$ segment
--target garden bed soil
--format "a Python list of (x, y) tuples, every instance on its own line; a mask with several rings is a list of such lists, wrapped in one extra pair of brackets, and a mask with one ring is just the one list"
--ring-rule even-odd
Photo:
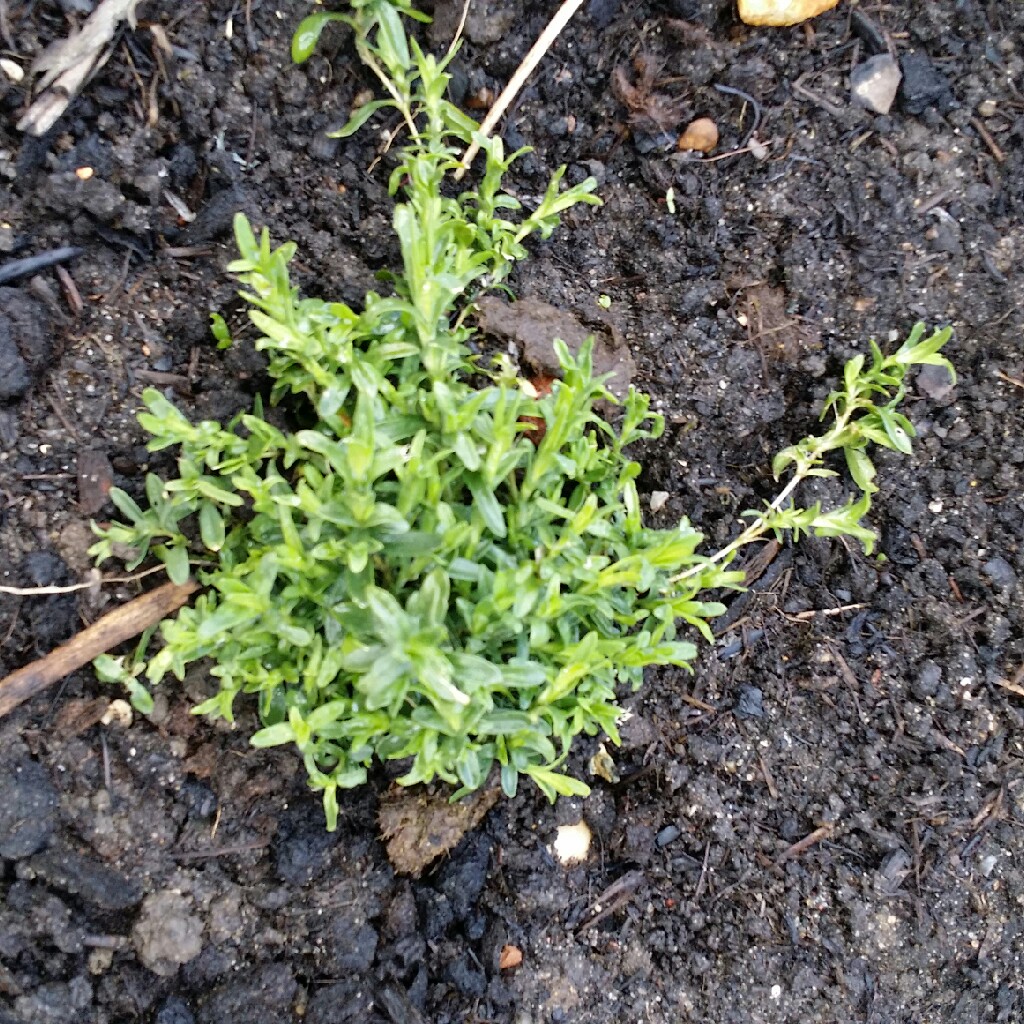
[[(771, 497), (770, 455), (808, 432), (843, 363), (872, 337), (894, 346), (917, 320), (952, 324), (957, 383), (925, 370), (906, 402), (920, 435), (912, 459), (883, 452), (874, 510), (884, 562), (836, 540), (782, 546), (747, 593), (736, 596), (694, 672), (656, 671), (633, 697), (613, 784), (594, 778), (592, 796), (551, 806), (532, 788), (499, 803), (453, 852), (417, 880), (394, 873), (375, 822), (386, 777), (343, 796), (340, 829), (332, 835), (292, 753), (249, 749), (250, 707), (234, 730), (188, 714), (211, 686), (203, 670), (161, 688), (152, 718), (101, 722), (112, 695), (85, 669), (0, 722), (0, 1023), (9, 1024), (452, 1022), (1010, 1022), (1024, 1020), (1024, 696), (1024, 442), (1024, 6), (967, 0), (838, 8), (802, 28), (748, 29), (717, 0), (590, 1), (549, 53), (502, 130), (509, 146), (534, 146), (512, 173), (511, 186), (529, 205), (561, 162), (571, 180), (596, 175), (604, 207), (578, 210), (517, 274), (516, 292), (595, 319), (601, 294), (668, 429), (641, 452), (643, 500), (660, 526), (687, 514), (717, 546), (735, 534), (738, 513)], [(300, 0), (148, 1), (97, 76), (44, 139), (15, 131), (26, 90), (0, 75), (0, 263), (70, 244), (85, 250), (66, 267), (77, 293), (52, 269), (0, 289), (0, 584), (41, 587), (81, 581), (89, 570), (90, 518), (111, 518), (104, 482), (140, 494), (145, 473), (169, 468), (171, 454), (149, 454), (135, 416), (143, 386), (164, 387), (191, 418), (230, 416), (266, 386), (227, 264), (236, 209), (298, 245), (294, 276), (305, 292), (356, 303), (398, 252), (390, 232), (382, 122), (348, 141), (326, 139), (372, 82), (339, 29), (304, 67), (289, 64), (289, 35), (309, 6)], [(550, 2), (474, 0), (456, 83), (459, 103), (481, 106), (506, 80), (554, 8)], [(0, 596), (0, 675), (32, 661), (152, 581), (57, 596)], [(857, 10), (887, 32), (908, 73), (908, 87), (887, 117), (849, 104), (848, 72), (874, 50)], [(22, 63), (71, 29), (91, 3), (7, 0), (4, 56)], [(717, 155), (748, 146), (753, 106), (719, 84), (753, 96), (760, 106), (754, 150), (709, 161), (657, 145), (695, 116), (710, 116), (721, 129)], [(565, 868), (550, 853), (556, 827), (583, 817), (594, 834), (589, 859)], [(663, 101), (630, 117), (623, 100), (644, 83), (640, 58)], [(207, 329), (210, 311), (222, 310), (240, 342), (219, 352)], [(443, 44), (454, 5), (447, 2), (430, 41)], [(583, 742), (570, 763), (584, 774), (596, 744)]]

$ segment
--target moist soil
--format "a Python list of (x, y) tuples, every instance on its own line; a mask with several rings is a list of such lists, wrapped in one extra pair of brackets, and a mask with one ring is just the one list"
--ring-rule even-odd
[[(1022, 776), (1024, 511), (1024, 6), (966, 0), (838, 8), (802, 28), (748, 29), (717, 0), (589, 1), (555, 45), (501, 129), (509, 147), (530, 144), (510, 183), (528, 205), (562, 162), (572, 181), (594, 174), (605, 206), (576, 211), (519, 271), (515, 292), (594, 320), (602, 294), (645, 387), (669, 422), (663, 440), (640, 451), (642, 498), (659, 526), (688, 515), (717, 546), (736, 533), (738, 513), (771, 497), (770, 454), (807, 433), (844, 363), (873, 336), (891, 347), (919, 320), (953, 325), (957, 384), (929, 369), (915, 378), (906, 405), (919, 433), (913, 457), (879, 455), (881, 489), (871, 513), (885, 561), (834, 539), (782, 545), (720, 622), (694, 673), (654, 671), (630, 707), (613, 783), (595, 777), (591, 797), (550, 805), (531, 788), (500, 802), (454, 850), (417, 880), (395, 874), (375, 821), (386, 776), (343, 796), (340, 829), (329, 835), (297, 757), (248, 748), (249, 707), (235, 730), (188, 715), (211, 686), (204, 670), (161, 687), (152, 717), (100, 721), (113, 696), (85, 669), (0, 721), (0, 1020), (5, 1024), (452, 1022), (1011, 1022), (1024, 1020), (1024, 780)], [(235, 210), (298, 244), (295, 280), (307, 292), (356, 304), (398, 252), (390, 233), (385, 120), (346, 142), (326, 138), (372, 85), (340, 28), (304, 67), (290, 65), (289, 35), (309, 6), (298, 0), (151, 1), (65, 115), (42, 140), (16, 131), (26, 89), (0, 74), (0, 265), (70, 244), (84, 251), (64, 268), (8, 281), (0, 294), (0, 582), (7, 586), (59, 586), (87, 579), (90, 518), (112, 518), (106, 484), (141, 494), (145, 472), (168, 470), (171, 454), (149, 454), (135, 416), (144, 386), (164, 388), (191, 418), (231, 416), (267, 386), (227, 266)], [(553, 9), (550, 2), (473, 0), (453, 91), (459, 104), (481, 110), (509, 76)], [(0, 594), (0, 675), (29, 662), (153, 582), (148, 580), (47, 597)], [(90, 0), (5, 0), (3, 56), (23, 64), (82, 20)], [(888, 43), (904, 64), (904, 89), (887, 117), (850, 104), (849, 71)], [(550, 853), (557, 826), (584, 818), (594, 835), (589, 858), (566, 868)], [(698, 115), (719, 125), (718, 160), (675, 150), (673, 138)], [(208, 331), (210, 310), (223, 311), (239, 343), (220, 352)], [(459, 13), (441, 2), (428, 44), (444, 46)], [(570, 764), (583, 774), (597, 746), (582, 742)]]

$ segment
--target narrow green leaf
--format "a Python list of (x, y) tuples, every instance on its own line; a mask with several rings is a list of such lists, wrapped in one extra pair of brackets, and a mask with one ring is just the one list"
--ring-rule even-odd
[(292, 725), (288, 722), (282, 722), (259, 730), (250, 738), (250, 744), (255, 747), (262, 748), (293, 742), (295, 737)]
[(203, 543), (208, 550), (215, 552), (220, 551), (223, 546), (226, 536), (226, 530), (223, 516), (215, 505), (210, 503), (204, 503), (200, 509), (199, 515), (200, 533)]
[(374, 100), (365, 103), (353, 111), (345, 125), (340, 129), (326, 134), (331, 138), (346, 138), (356, 133), (369, 119), (377, 111), (387, 107), (394, 106), (393, 102), (388, 100)]
[(334, 12), (318, 12), (309, 15), (300, 22), (292, 38), (291, 53), (293, 62), (297, 64), (304, 63), (313, 53), (321, 35), (328, 24), (333, 21), (339, 21), (352, 25), (354, 21), (350, 17)]

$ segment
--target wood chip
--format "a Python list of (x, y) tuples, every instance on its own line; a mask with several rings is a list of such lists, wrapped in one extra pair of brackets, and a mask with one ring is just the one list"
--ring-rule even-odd
[(140, 0), (103, 0), (76, 33), (49, 46), (34, 62), (31, 69), (32, 73), (41, 75), (38, 96), (17, 124), (18, 129), (38, 137), (45, 135), (65, 111), (70, 102), (94, 73), (106, 63), (110, 55), (110, 44), (121, 22), (126, 20), (134, 26), (135, 7)]
[(79, 453), (77, 464), (78, 501), (81, 512), (87, 516), (94, 516), (106, 505), (114, 476), (113, 468), (105, 453), (97, 451), (87, 450)]
[(72, 699), (62, 705), (54, 721), (53, 733), (63, 739), (68, 739), (82, 734), (100, 722), (109, 707), (109, 701), (101, 697), (89, 699)]

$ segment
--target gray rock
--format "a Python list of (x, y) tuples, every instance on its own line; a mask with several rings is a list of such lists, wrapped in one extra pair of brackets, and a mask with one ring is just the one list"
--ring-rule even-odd
[(11, 288), (0, 288), (0, 401), (11, 401), (22, 397), (29, 389), (35, 377), (42, 373), (50, 363), (53, 347), (53, 326), (52, 317), (44, 306), (19, 289)]
[(229, 1021), (247, 1020), (255, 1022), (292, 1021), (294, 1005), (299, 988), (290, 969), (284, 964), (268, 964), (253, 968), (217, 989), (199, 1011), (198, 1020), (203, 1024), (225, 1024)]
[(499, 42), (507, 35), (516, 21), (516, 10), (494, 0), (483, 0), (483, 3), (473, 4), (470, 8), (465, 27), (465, 32), (468, 39), (477, 44), (489, 44)]
[(92, 990), (88, 981), (80, 975), (68, 983), (60, 982), (51, 982), (41, 985), (31, 993), (17, 998), (14, 1003), (15, 1012), (26, 1020), (36, 1024), (74, 1024), (84, 1019), (83, 1012), (92, 1002)]
[(921, 664), (917, 677), (912, 686), (912, 694), (919, 699), (925, 699), (937, 695), (942, 679), (942, 668), (933, 661), (928, 660)]
[(681, 832), (680, 828), (673, 824), (665, 827), (657, 834), (655, 842), (657, 847), (662, 848), (672, 843), (680, 836)]
[(157, 1015), (155, 1024), (195, 1024), (195, 1018), (186, 1004), (180, 999), (176, 997), (170, 997), (163, 1005)]
[(982, 565), (982, 571), (998, 589), (1011, 589), (1016, 585), (1017, 579), (1015, 572), (1007, 560), (997, 555)]
[(147, 897), (132, 933), (132, 942), (141, 962), (149, 969), (160, 976), (169, 977), (174, 975), (180, 966), (198, 956), (202, 949), (203, 922), (193, 911), (191, 903), (182, 895), (167, 890)]
[(763, 693), (759, 688), (748, 685), (740, 685), (735, 710), (738, 716), (745, 718), (760, 718), (764, 716)]
[(949, 372), (945, 367), (938, 365), (924, 365), (917, 375), (917, 386), (930, 400), (938, 402), (942, 401), (952, 393), (954, 385), (953, 380)]
[(30, 866), (35, 874), (53, 888), (74, 895), (104, 910), (124, 910), (136, 905), (142, 898), (141, 886), (121, 873), (103, 864), (68, 849), (58, 848), (41, 853), (32, 858)]
[(880, 114), (888, 114), (895, 100), (903, 76), (896, 60), (887, 53), (874, 56), (854, 68), (851, 74), (851, 90), (853, 102), (861, 106)]
[(35, 761), (26, 760), (10, 765), (0, 766), (0, 845), (0, 857), (14, 860), (30, 856), (45, 846), (55, 828), (58, 804), (58, 795), (46, 770)]

